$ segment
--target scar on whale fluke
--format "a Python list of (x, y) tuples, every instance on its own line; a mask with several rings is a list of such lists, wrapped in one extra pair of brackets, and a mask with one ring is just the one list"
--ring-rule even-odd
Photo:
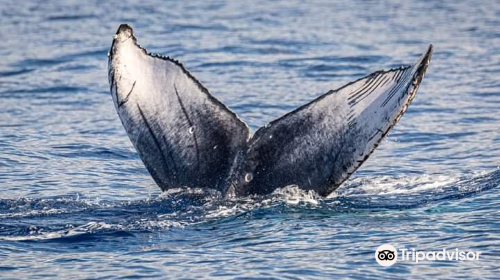
[(228, 196), (242, 196), (252, 194), (268, 194), (279, 188), (294, 184), (305, 190), (313, 190), (321, 195), (326, 196), (341, 185), (370, 155), (406, 111), (414, 97), (431, 59), (432, 44), (413, 66), (405, 66), (395, 69), (378, 71), (325, 94), (264, 126), (251, 135), (247, 126), (238, 116), (216, 98), (178, 61), (168, 57), (150, 53), (139, 45), (130, 26), (122, 23), (113, 39), (109, 55), (108, 72), (110, 89), (115, 106), (123, 125), (142, 160), (155, 181), (162, 190), (187, 186), (216, 189)]

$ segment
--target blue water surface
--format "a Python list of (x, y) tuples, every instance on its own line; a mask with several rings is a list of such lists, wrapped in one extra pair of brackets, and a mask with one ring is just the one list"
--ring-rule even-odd
[[(125, 279), (129, 278), (198, 279), (242, 279), (425, 278), (498, 279), (500, 272), (500, 7), (499, 1), (360, 1), (162, 1), (158, 0), (82, 1), (0, 1), (0, 279)], [(133, 25), (140, 44), (152, 51), (177, 58), (219, 99), (230, 106), (253, 130), (332, 89), (377, 70), (413, 63), (431, 42), (436, 49), (427, 74), (412, 105), (391, 134), (353, 177), (327, 199), (289, 186), (268, 196), (224, 200), (217, 192), (197, 189), (178, 189), (161, 194), (135, 152), (114, 109), (107, 80), (107, 54), (114, 33), (121, 22)], [(478, 261), (400, 261), (388, 268), (378, 265), (374, 257), (376, 247), (386, 243), (401, 248), (434, 251), (445, 249), (482, 252)]]

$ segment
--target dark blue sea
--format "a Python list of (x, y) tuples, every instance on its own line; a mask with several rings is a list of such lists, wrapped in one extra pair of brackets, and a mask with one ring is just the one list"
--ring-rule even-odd
[[(158, 0), (82, 1), (41, 1), (1, 0), (0, 9), (0, 279), (331, 279), (344, 278), (499, 279), (500, 273), (500, 1), (358, 1), (162, 1)], [(378, 70), (413, 63), (431, 42), (434, 46), (434, 57), (412, 105), (395, 128), (358, 172), (326, 199), (290, 186), (269, 195), (224, 200), (217, 192), (198, 189), (176, 189), (162, 194), (144, 167), (121, 124), (110, 96), (107, 74), (107, 55), (113, 36), (121, 22), (133, 26), (140, 44), (153, 52), (178, 58), (218, 99), (229, 105), (253, 130), (324, 93)], [(391, 267), (382, 267), (375, 261), (375, 250), (382, 244), (422, 251), (458, 250), (482, 252), (478, 261), (399, 261)]]

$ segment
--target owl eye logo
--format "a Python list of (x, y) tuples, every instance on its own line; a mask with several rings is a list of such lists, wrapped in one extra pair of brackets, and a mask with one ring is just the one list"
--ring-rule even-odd
[(384, 250), (379, 252), (378, 253), (378, 259), (383, 261), (387, 261), (387, 260), (391, 261), (394, 260), (395, 255), (394, 253), (396, 252), (388, 250)]
[(378, 263), (382, 266), (392, 266), (397, 260), (397, 250), (392, 245), (388, 244), (385, 244), (378, 247), (375, 253), (375, 258)]

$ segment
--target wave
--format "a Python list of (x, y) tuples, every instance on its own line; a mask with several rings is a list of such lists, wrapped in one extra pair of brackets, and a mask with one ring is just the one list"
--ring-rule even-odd
[(273, 194), (265, 196), (251, 196), (225, 200), (218, 191), (186, 188), (169, 190), (156, 197), (133, 201), (108, 201), (77, 196), (65, 197), (0, 199), (0, 240), (11, 241), (77, 242), (105, 236), (132, 236), (138, 233), (162, 231), (189, 226), (210, 225), (234, 220), (274, 215), (283, 215), (311, 213), (315, 215), (336, 215), (347, 213), (400, 210), (425, 207), (430, 204), (452, 201), (481, 194), (500, 185), (500, 169), (494, 172), (474, 175), (468, 178), (447, 176), (436, 176), (357, 178), (349, 181), (327, 198), (323, 198), (312, 191), (304, 191), (295, 186), (290, 186), (276, 190)]

